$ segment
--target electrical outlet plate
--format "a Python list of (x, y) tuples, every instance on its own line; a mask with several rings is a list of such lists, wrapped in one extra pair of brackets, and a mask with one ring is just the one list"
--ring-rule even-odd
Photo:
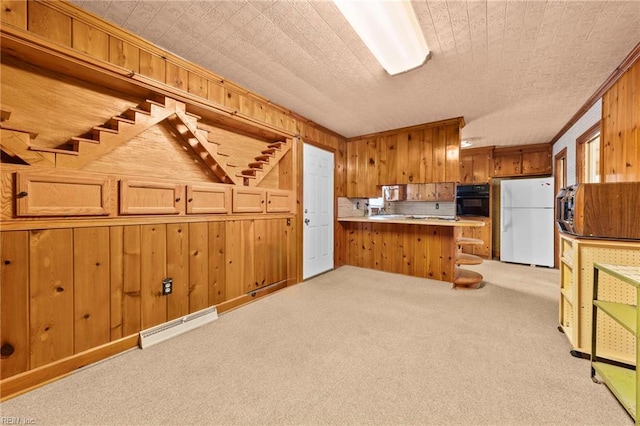
[(162, 295), (168, 295), (172, 293), (173, 287), (173, 282), (172, 278), (164, 278), (162, 282)]

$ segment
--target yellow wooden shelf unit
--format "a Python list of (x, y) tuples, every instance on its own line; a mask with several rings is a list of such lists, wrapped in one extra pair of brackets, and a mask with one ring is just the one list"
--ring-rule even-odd
[[(638, 341), (637, 325), (640, 320), (640, 312), (638, 308), (640, 301), (640, 266), (629, 266), (598, 263), (594, 263), (592, 330), (591, 359), (591, 377), (596, 382), (596, 373), (633, 418), (636, 424), (640, 424), (637, 414), (640, 392), (640, 373), (637, 368), (614, 363), (603, 357), (598, 356), (597, 350), (598, 330), (598, 311), (611, 318), (628, 332), (632, 333), (637, 345)], [(604, 273), (634, 287), (636, 291), (636, 304), (634, 305), (599, 299), (600, 273)], [(640, 351), (636, 351), (636, 365), (638, 365), (638, 355)]]

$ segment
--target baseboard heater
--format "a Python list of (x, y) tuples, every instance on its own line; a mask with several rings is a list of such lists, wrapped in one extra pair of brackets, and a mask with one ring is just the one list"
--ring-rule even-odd
[(213, 306), (182, 317), (153, 327), (139, 332), (139, 346), (144, 349), (196, 328), (214, 321), (218, 318), (216, 306)]

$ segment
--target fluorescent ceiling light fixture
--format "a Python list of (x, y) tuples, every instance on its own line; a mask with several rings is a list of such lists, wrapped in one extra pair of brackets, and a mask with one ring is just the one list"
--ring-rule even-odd
[(332, 0), (356, 32), (386, 71), (392, 76), (418, 67), (425, 63), (430, 52), (410, 1), (404, 0)]

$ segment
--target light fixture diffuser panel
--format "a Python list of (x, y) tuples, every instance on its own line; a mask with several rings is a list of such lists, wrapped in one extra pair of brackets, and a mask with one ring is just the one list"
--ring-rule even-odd
[(429, 50), (416, 16), (410, 2), (405, 0), (370, 0), (366, 1), (346, 0), (333, 0), (338, 8), (378, 61), (389, 74), (393, 75), (408, 71), (424, 64), (429, 54)]

